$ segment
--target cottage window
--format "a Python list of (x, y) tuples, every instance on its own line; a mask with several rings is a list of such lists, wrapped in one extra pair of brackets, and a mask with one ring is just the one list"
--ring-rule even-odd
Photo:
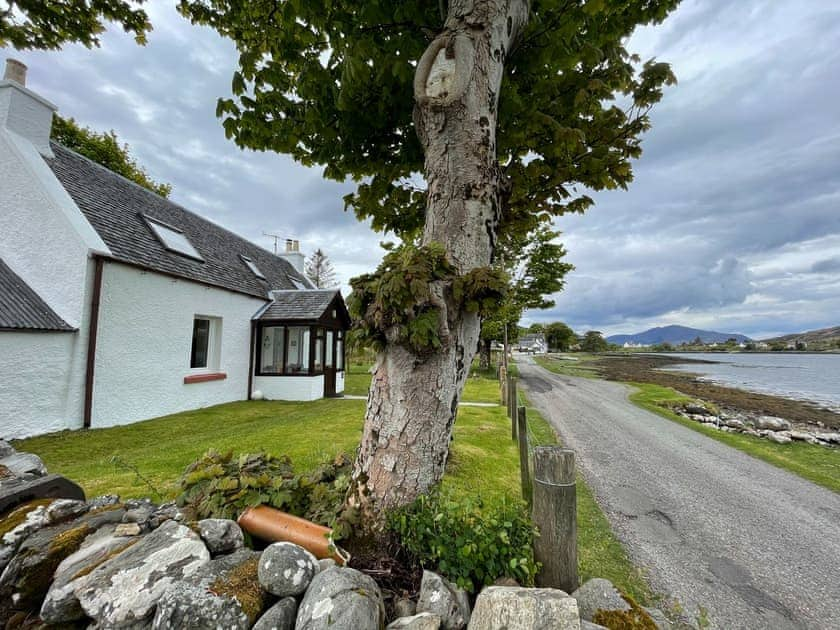
[(199, 318), (194, 319), (192, 346), (190, 368), (206, 368), (207, 366), (210, 329), (210, 323), (209, 319)]
[(314, 349), (314, 370), (317, 374), (323, 372), (324, 344), (324, 328), (317, 328)]
[(253, 274), (257, 277), (264, 280), (266, 279), (264, 274), (260, 270), (251, 258), (247, 257), (243, 255), (239, 255), (241, 259)]
[(340, 330), (336, 332), (337, 337), (336, 344), (336, 367), (339, 371), (344, 369), (344, 332)]
[(145, 217), (147, 223), (159, 241), (163, 244), (166, 249), (203, 262), (203, 258), (190, 242), (182, 231), (175, 227), (166, 224), (150, 217)]
[(283, 326), (271, 326), (262, 328), (261, 365), (261, 373), (268, 374), (283, 374), (283, 356), (285, 341), (285, 330)]
[(286, 371), (289, 374), (309, 374), (310, 344), (310, 328), (298, 326), (296, 327), (288, 327), (287, 332), (287, 348)]
[(194, 319), (190, 360), (190, 367), (194, 369), (218, 369), (220, 356), (221, 318), (196, 315)]

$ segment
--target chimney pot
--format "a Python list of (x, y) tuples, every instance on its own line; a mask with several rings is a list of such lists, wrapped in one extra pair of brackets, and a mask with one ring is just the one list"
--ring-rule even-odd
[(22, 86), (25, 86), (26, 80), (27, 66), (18, 60), (11, 58), (7, 58), (5, 67), (4, 80), (8, 80), (13, 81)]

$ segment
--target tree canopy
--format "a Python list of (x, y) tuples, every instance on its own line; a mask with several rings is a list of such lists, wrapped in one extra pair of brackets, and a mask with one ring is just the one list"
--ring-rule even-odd
[(51, 133), (53, 140), (66, 147), (75, 151), (134, 182), (164, 197), (168, 197), (173, 187), (167, 183), (159, 183), (150, 178), (144, 169), (131, 154), (128, 144), (120, 143), (115, 131), (100, 132), (78, 125), (73, 118), (64, 118), (55, 114)]
[(566, 252), (563, 246), (556, 242), (560, 232), (549, 229), (546, 225), (542, 225), (528, 238), (520, 234), (518, 238), (508, 239), (502, 252), (497, 256), (496, 267), (510, 278), (509, 287), (504, 299), (495, 306), (482, 320), (481, 338), (487, 341), (503, 339), (505, 325), (512, 331), (526, 310), (551, 308), (555, 304), (550, 295), (563, 289), (566, 274), (573, 269), (573, 265), (563, 262)]
[(553, 322), (545, 327), (545, 334), (549, 349), (565, 352), (569, 351), (572, 345), (576, 344), (577, 336), (569, 326), (562, 322)]
[(602, 335), (602, 333), (598, 331), (589, 331), (585, 333), (580, 345), (581, 350), (585, 352), (602, 352), (609, 349), (609, 345)]
[(0, 48), (10, 46), (20, 50), (34, 49), (55, 50), (68, 43), (79, 43), (89, 48), (99, 45), (99, 35), (106, 30), (106, 22), (117, 22), (127, 33), (133, 33), (137, 42), (143, 45), (146, 41), (146, 33), (152, 29), (147, 15), (141, 7), (145, 0), (8, 0), (0, 9)]
[[(287, 153), (305, 165), (322, 165), (327, 178), (358, 181), (357, 190), (344, 200), (360, 219), (371, 218), (373, 227), (411, 239), (424, 223), (425, 189), (418, 175), (423, 169), (423, 152), (413, 125), (413, 83), (417, 61), (444, 24), (438, 3), (415, 0), (309, 0), (305, 2), (240, 2), (236, 0), (180, 0), (180, 10), (194, 22), (210, 26), (237, 43), (240, 68), (232, 75), (232, 98), (220, 98), (217, 108), (226, 132), (241, 147)], [(533, 231), (541, 222), (563, 213), (584, 211), (593, 201), (577, 185), (596, 190), (626, 187), (632, 178), (631, 160), (641, 154), (640, 134), (649, 127), (648, 110), (661, 98), (663, 86), (675, 81), (668, 65), (651, 60), (643, 62), (625, 49), (624, 42), (638, 25), (659, 22), (678, 4), (678, 0), (610, 3), (602, 1), (533, 0), (528, 27), (508, 57), (498, 114), (497, 151), (505, 191), (499, 243), (509, 236)]]

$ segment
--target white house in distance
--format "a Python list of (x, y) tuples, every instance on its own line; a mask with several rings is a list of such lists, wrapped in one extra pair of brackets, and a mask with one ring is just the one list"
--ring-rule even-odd
[(344, 337), (351, 320), (338, 290), (315, 290), (302, 272), (303, 258), (296, 241), (288, 241), (285, 254), (275, 255), (49, 140), (54, 106), (25, 87), (25, 65), (9, 60), (0, 88), (0, 438), (15, 438), (61, 430), (124, 424), (190, 409), (251, 398), (257, 390), (267, 399), (308, 400), (340, 394), (344, 388)]

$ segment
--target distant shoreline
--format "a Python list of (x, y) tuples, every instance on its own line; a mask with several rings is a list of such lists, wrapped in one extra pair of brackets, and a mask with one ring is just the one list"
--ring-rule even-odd
[[(698, 379), (696, 373), (665, 370), (659, 368), (680, 364), (712, 364), (721, 362), (711, 360), (674, 356), (675, 352), (659, 353), (648, 352), (622, 353), (611, 352), (593, 356), (592, 363), (603, 378), (616, 381), (649, 383), (672, 388), (687, 395), (744, 412), (782, 417), (796, 423), (815, 425), (821, 424), (825, 427), (840, 431), (840, 414), (817, 404), (780, 396), (749, 391)], [(800, 352), (797, 354), (827, 354), (820, 352)], [(703, 354), (722, 354), (717, 351)]]

